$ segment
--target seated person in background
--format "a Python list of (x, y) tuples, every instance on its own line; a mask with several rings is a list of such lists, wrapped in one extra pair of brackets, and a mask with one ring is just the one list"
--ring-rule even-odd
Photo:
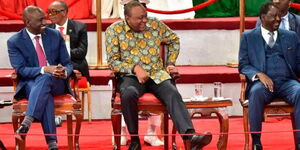
[(86, 77), (89, 82), (90, 78), (88, 64), (86, 60), (87, 50), (88, 45), (87, 36), (87, 31), (86, 26), (84, 23), (77, 21), (72, 20), (67, 18), (68, 16), (68, 5), (63, 1), (54, 1), (49, 5), (47, 13), (52, 24), (48, 25), (48, 27), (59, 30), (64, 38), (65, 40), (68, 52), (71, 57), (71, 60), (74, 68), (82, 73), (82, 76)]
[[(90, 79), (88, 64), (86, 60), (88, 40), (87, 42), (87, 34), (86, 25), (83, 23), (69, 19), (68, 18), (68, 5), (63, 1), (54, 1), (49, 5), (47, 13), (52, 24), (48, 25), (48, 27), (59, 30), (61, 34), (65, 40), (65, 42), (68, 52), (71, 57), (71, 59), (74, 69), (80, 71), (82, 74), (82, 76), (87, 78), (87, 81), (91, 80)], [(61, 116), (56, 116), (56, 117), (55, 121), (57, 126), (61, 126), (62, 125)]]
[[(288, 11), (292, 2), (292, 0), (269, 0), (272, 1), (277, 6), (280, 12), (281, 22), (279, 28), (282, 29), (290, 30), (296, 32), (299, 37), (300, 33), (300, 19), (299, 15), (293, 13)], [(261, 21), (258, 17), (258, 20), (256, 24), (256, 28), (257, 27), (261, 26)]]
[[(20, 140), (24, 140), (25, 135), (28, 131), (32, 122), (35, 120), (41, 121), (44, 134), (56, 134), (56, 129), (54, 119), (54, 103), (53, 96), (60, 95), (66, 93), (71, 93), (68, 82), (68, 78), (71, 74), (73, 68), (63, 39), (58, 31), (45, 27), (46, 23), (45, 13), (39, 8), (34, 6), (27, 6), (23, 12), (23, 20), (26, 27), (14, 35), (7, 41), (8, 52), (11, 64), (18, 74), (19, 81), (14, 98), (18, 100), (24, 98), (28, 98), (28, 105), (24, 119), (16, 133), (16, 138)], [(46, 136), (46, 140), (49, 150), (57, 150), (57, 136), (53, 135), (50, 136)]]
[[(154, 18), (147, 17), (147, 12), (143, 5), (136, 1), (128, 2), (124, 7), (125, 20), (114, 23), (108, 27), (105, 33), (105, 39), (108, 62), (112, 70), (113, 70), (122, 74), (119, 80), (119, 86), (122, 109), (122, 111), (128, 130), (131, 135), (131, 143), (128, 149), (141, 149), (140, 141), (138, 136), (133, 136), (133, 134), (138, 134), (138, 117), (137, 102), (138, 98), (146, 92), (151, 92), (165, 104), (176, 128), (180, 134), (196, 134), (190, 117), (180, 94), (174, 84), (172, 84), (170, 75), (168, 73), (175, 69), (175, 62), (179, 52), (179, 39), (175, 33), (168, 27), (160, 21)], [(183, 140), (191, 139), (191, 148), (201, 148), (210, 143), (212, 138), (210, 132), (203, 135), (183, 136)], [(159, 47), (164, 41), (168, 46), (168, 58), (167, 63), (168, 67), (164, 68), (162, 60), (159, 53)]]
[[(282, 98), (289, 104), (294, 106), (296, 131), (300, 129), (300, 85), (297, 79), (299, 78), (300, 72), (300, 44), (296, 33), (288, 30), (278, 29), (280, 24), (281, 18), (278, 6), (272, 2), (268, 2), (261, 6), (260, 11), (260, 18), (262, 22), (262, 25), (252, 30), (243, 33), (241, 40), (239, 54), (239, 72), (246, 75), (248, 80), (246, 95), (249, 99), (249, 110), (250, 132), (260, 132), (262, 129), (262, 124), (264, 111), (264, 107), (275, 97)], [(261, 137), (261, 133), (251, 133), (253, 149), (258, 150), (262, 150)], [(297, 150), (300, 150), (300, 132), (297, 132)]]

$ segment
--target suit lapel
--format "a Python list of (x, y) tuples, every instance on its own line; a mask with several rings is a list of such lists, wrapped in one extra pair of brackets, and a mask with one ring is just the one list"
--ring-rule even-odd
[(281, 29), (278, 29), (278, 35), (280, 36), (278, 36), (281, 43), (281, 48), (285, 58), (285, 60), (288, 60), (287, 53), (287, 45), (288, 45), (286, 40), (285, 39), (285, 35), (284, 35), (282, 31), (281, 33)]
[(291, 32), (292, 31), (296, 31), (296, 22), (295, 21), (297, 20), (295, 20), (293, 15), (290, 13), (288, 15), (288, 20)]
[(44, 33), (42, 33), (42, 39), (44, 51), (46, 55), (46, 58), (49, 64), (53, 64), (51, 58), (52, 54), (51, 56), (51, 38), (49, 38), (49, 36), (46, 32), (46, 28)]
[[(74, 25), (72, 21), (73, 20), (68, 20), (67, 27), (67, 33), (66, 31), (67, 35), (70, 35), (71, 35), (74, 30)], [(70, 37), (71, 37), (72, 36), (70, 36)]]
[(27, 49), (26, 52), (23, 53), (28, 53), (30, 57), (31, 56), (34, 58), (30, 59), (34, 62), (35, 65), (39, 66), (37, 54), (35, 48), (31, 39), (30, 38), (30, 37), (27, 32), (26, 29), (23, 29), (22, 33), (23, 45), (25, 45), (26, 49)]
[(251, 43), (258, 43), (256, 44), (252, 44), (256, 47), (254, 47), (255, 53), (256, 53), (258, 57), (258, 61), (261, 61), (257, 63), (261, 64), (260, 65), (260, 69), (263, 71), (265, 71), (265, 53), (264, 40), (262, 36), (261, 29), (261, 27), (258, 27), (254, 32), (254, 37), (250, 39), (255, 41)]

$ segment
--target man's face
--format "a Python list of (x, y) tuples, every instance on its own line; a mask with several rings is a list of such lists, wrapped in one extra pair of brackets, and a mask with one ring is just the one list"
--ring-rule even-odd
[(140, 6), (135, 6), (137, 7), (132, 7), (131, 12), (129, 12), (129, 14), (125, 16), (125, 18), (128, 24), (131, 28), (133, 30), (137, 32), (140, 32), (145, 30), (146, 28), (146, 24), (148, 20), (147, 17), (147, 13), (144, 7)]
[(273, 0), (273, 3), (276, 4), (279, 9), (280, 13), (281, 11), (281, 16), (287, 15), (285, 14), (288, 12), (291, 2), (291, 0)]
[(67, 16), (66, 10), (64, 10), (63, 6), (59, 5), (61, 4), (57, 2), (55, 2), (51, 4), (48, 8), (47, 12), (48, 16), (52, 23), (62, 25), (64, 24), (64, 20), (68, 17)]
[(34, 34), (39, 34), (43, 33), (46, 25), (46, 21), (45, 14), (43, 12), (35, 11), (33, 13), (29, 14), (26, 20), (26, 26), (29, 31)]
[(281, 20), (280, 13), (278, 9), (279, 8), (273, 7), (275, 6), (270, 6), (269, 11), (268, 10), (267, 14), (263, 14), (261, 15), (262, 25), (263, 27), (270, 31), (274, 31), (277, 30), (280, 24)]

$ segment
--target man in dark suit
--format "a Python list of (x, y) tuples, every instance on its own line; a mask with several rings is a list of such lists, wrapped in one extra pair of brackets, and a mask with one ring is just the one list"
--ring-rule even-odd
[[(26, 27), (11, 37), (7, 42), (9, 56), (12, 67), (15, 69), (19, 76), (19, 81), (14, 98), (17, 99), (28, 98), (28, 106), (24, 120), (19, 128), (16, 132), (16, 138), (23, 140), (25, 135), (28, 131), (33, 120), (37, 120), (41, 121), (42, 127), (45, 134), (57, 134), (54, 119), (54, 105), (53, 96), (54, 96), (66, 93), (71, 93), (67, 79), (70, 75), (73, 69), (70, 58), (67, 52), (65, 44), (63, 39), (58, 31), (45, 27), (46, 23), (45, 13), (40, 8), (33, 6), (27, 6), (23, 12), (23, 20)], [(46, 136), (46, 140), (48, 145), (48, 149), (53, 150), (58, 149), (57, 144), (57, 137), (54, 135)]]
[[(297, 80), (300, 74), (300, 45), (298, 37), (295, 32), (281, 29), (279, 27), (281, 19), (279, 9), (277, 5), (271, 2), (261, 5), (260, 14), (260, 18), (262, 21), (262, 25), (254, 29), (244, 33), (241, 38), (239, 57), (239, 72), (246, 75), (248, 80), (247, 91), (247, 96), (249, 100), (249, 109), (250, 131), (253, 132), (261, 131), (263, 118), (264, 106), (270, 102), (270, 100), (276, 97), (282, 98), (291, 105), (293, 105), (295, 110), (295, 120), (296, 130), (300, 129), (300, 85)], [(257, 133), (252, 133), (253, 149), (262, 149), (262, 145), (260, 140), (261, 134)], [(300, 149), (300, 134), (298, 131), (297, 136), (297, 142), (298, 146), (297, 149)]]
[(67, 48), (69, 53), (71, 57), (71, 59), (74, 69), (79, 70), (82, 74), (89, 82), (90, 78), (88, 64), (86, 60), (88, 42), (87, 41), (87, 34), (86, 25), (83, 23), (69, 19), (68, 18), (68, 5), (63, 1), (54, 1), (49, 5), (47, 13), (52, 23), (48, 27), (59, 30), (64, 38), (65, 39)]
[[(278, 6), (281, 16), (281, 22), (279, 28), (289, 30), (296, 32), (299, 37), (300, 34), (300, 16), (298, 16), (298, 15), (288, 11), (292, 2), (292, 0), (271, 0), (274, 4)], [(256, 28), (257, 27), (261, 25), (261, 21), (258, 17), (258, 20), (256, 24)]]
[[(69, 19), (68, 18), (68, 5), (63, 1), (54, 1), (49, 5), (47, 13), (52, 24), (48, 25), (48, 27), (55, 29), (57, 29), (61, 34), (65, 40), (66, 45), (68, 52), (71, 57), (71, 59), (74, 69), (79, 70), (82, 74), (82, 76), (86, 77), (88, 82), (90, 79), (88, 64), (85, 57), (86, 57), (87, 53), (87, 34), (86, 25), (83, 23)], [(56, 117), (55, 121), (57, 126), (61, 126), (62, 125), (62, 121), (61, 116), (56, 116)]]

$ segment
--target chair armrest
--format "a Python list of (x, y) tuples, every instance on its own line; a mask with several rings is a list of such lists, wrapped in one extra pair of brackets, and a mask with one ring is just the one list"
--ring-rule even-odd
[(249, 101), (247, 100), (246, 99), (246, 92), (247, 80), (245, 75), (244, 74), (240, 74), (241, 86), (240, 99), (239, 99), (242, 106), (248, 106)]
[(73, 90), (74, 92), (74, 96), (77, 101), (79, 98), (79, 93), (78, 88), (79, 90), (78, 82), (82, 76), (81, 72), (77, 70), (73, 70), (73, 73), (71, 77), (70, 78), (71, 80), (69, 81), (73, 80), (74, 82)]
[(13, 72), (11, 75), (11, 79), (13, 83), (13, 88), (15, 92), (16, 90), (16, 88), (18, 84), (18, 76), (16, 72)]

